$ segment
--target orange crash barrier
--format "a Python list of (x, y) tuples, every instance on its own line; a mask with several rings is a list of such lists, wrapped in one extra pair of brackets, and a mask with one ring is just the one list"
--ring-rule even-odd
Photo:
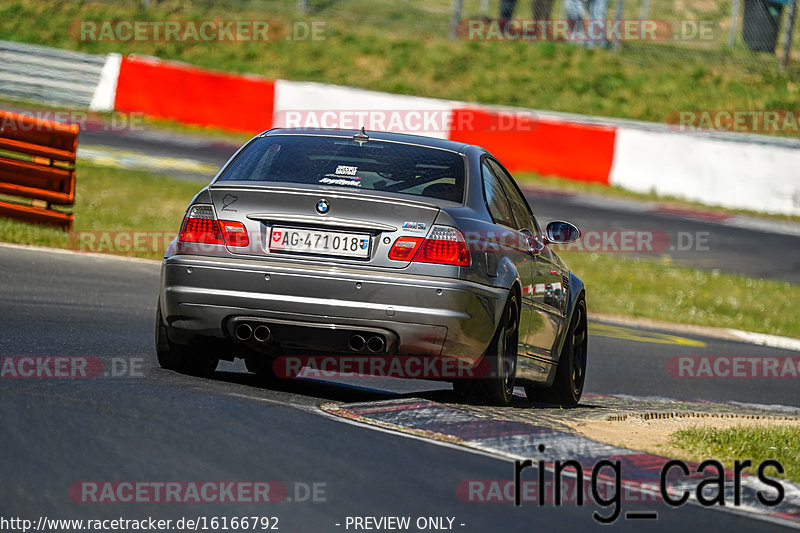
[(75, 164), (79, 126), (39, 119), (22, 114), (0, 110), (0, 194), (14, 196), (8, 201), (0, 198), (0, 216), (35, 223), (55, 225), (67, 230), (71, 230), (74, 214), (52, 209), (52, 205), (73, 206), (75, 189)]

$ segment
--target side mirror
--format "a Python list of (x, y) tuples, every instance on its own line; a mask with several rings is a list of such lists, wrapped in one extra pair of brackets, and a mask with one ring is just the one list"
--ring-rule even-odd
[(574, 225), (568, 222), (562, 221), (553, 221), (548, 224), (546, 228), (546, 238), (548, 243), (559, 244), (567, 244), (575, 241), (580, 238), (581, 234), (580, 230)]

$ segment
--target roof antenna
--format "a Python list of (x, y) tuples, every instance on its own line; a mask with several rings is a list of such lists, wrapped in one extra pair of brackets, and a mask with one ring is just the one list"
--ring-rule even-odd
[(353, 140), (359, 143), (361, 147), (365, 142), (369, 140), (369, 138), (365, 131), (365, 128), (362, 126), (360, 130), (361, 131), (357, 133), (353, 136)]

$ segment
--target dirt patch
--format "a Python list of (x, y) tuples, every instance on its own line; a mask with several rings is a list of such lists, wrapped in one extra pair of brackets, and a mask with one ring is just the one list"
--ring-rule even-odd
[(724, 428), (739, 425), (785, 425), (800, 426), (800, 409), (775, 406), (765, 406), (725, 403), (681, 401), (661, 398), (613, 395), (586, 394), (578, 407), (567, 409), (532, 403), (516, 396), (509, 407), (481, 406), (465, 404), (450, 404), (463, 410), (494, 419), (525, 422), (587, 437), (600, 442), (635, 450), (678, 459), (691, 460), (688, 453), (670, 444), (670, 436), (678, 430), (701, 426)]
[(791, 426), (800, 427), (800, 420), (792, 420), (784, 418), (774, 418), (732, 415), (734, 414), (721, 415), (694, 413), (679, 415), (663, 414), (643, 415), (628, 415), (612, 420), (603, 420), (589, 419), (565, 422), (574, 432), (595, 440), (613, 445), (679, 459), (690, 459), (692, 455), (670, 443), (671, 435), (677, 431), (697, 427), (706, 427), (720, 429), (725, 429), (737, 426)]
[(683, 401), (661, 398), (617, 395), (584, 394), (582, 401), (578, 406), (566, 409), (544, 404), (533, 403), (524, 398), (515, 396), (510, 405), (506, 407), (472, 405), (468, 403), (458, 403), (444, 402), (460, 409), (491, 418), (525, 422), (560, 430), (574, 432), (576, 425), (590, 421), (622, 421), (638, 417), (644, 420), (662, 420), (674, 418), (699, 419), (717, 418), (722, 419), (731, 418), (761, 420), (767, 419), (778, 420), (800, 420), (800, 409), (775, 406), (765, 406), (725, 403)]

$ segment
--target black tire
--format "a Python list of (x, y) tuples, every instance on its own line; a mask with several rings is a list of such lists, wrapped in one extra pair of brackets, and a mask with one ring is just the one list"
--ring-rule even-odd
[(215, 371), (219, 361), (213, 354), (206, 344), (196, 343), (192, 345), (181, 345), (172, 343), (168, 337), (166, 327), (162, 317), (159, 301), (156, 316), (155, 341), (158, 364), (163, 368), (197, 376), (209, 376)]
[(158, 363), (163, 368), (176, 371), (180, 370), (184, 357), (185, 347), (172, 344), (168, 338), (165, 324), (164, 324), (160, 308), (160, 301), (159, 301), (156, 315), (155, 334), (155, 343)]
[(262, 354), (262, 355), (247, 357), (245, 359), (245, 365), (248, 371), (257, 375), (261, 379), (268, 382), (273, 382), (278, 379), (273, 368), (274, 358)]
[(180, 371), (187, 374), (200, 377), (210, 377), (215, 371), (219, 363), (219, 359), (205, 344), (197, 343), (186, 347), (184, 354), (182, 358)]
[(588, 350), (587, 317), (585, 300), (582, 296), (576, 304), (564, 344), (559, 359), (555, 378), (551, 388), (545, 389), (525, 386), (526, 394), (531, 401), (540, 401), (567, 407), (571, 407), (578, 404), (582, 395), (585, 382)]
[(479, 390), (484, 400), (496, 405), (507, 405), (512, 399), (515, 382), (519, 331), (519, 306), (517, 296), (512, 293), (509, 297), (495, 335), (484, 357), (488, 364), (489, 374), (479, 381)]
[(473, 379), (464, 378), (462, 379), (457, 379), (452, 382), (453, 388), (460, 400), (470, 403), (476, 400), (478, 396), (479, 388), (477, 380)]

